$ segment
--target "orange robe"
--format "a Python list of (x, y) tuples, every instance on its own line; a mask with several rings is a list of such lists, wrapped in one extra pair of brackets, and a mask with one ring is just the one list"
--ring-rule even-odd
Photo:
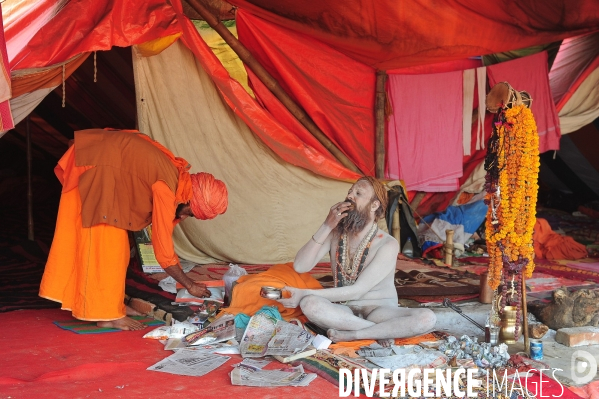
[[(39, 296), (62, 303), (62, 309), (70, 310), (75, 318), (83, 320), (103, 321), (119, 319), (125, 316), (124, 293), (126, 272), (130, 257), (130, 250), (127, 230), (105, 224), (97, 224), (90, 227), (82, 227), (81, 200), (78, 184), (80, 175), (94, 166), (76, 166), (75, 161), (75, 146), (71, 146), (59, 162), (55, 171), (63, 186), (54, 238), (40, 287)], [(152, 186), (152, 237), (156, 258), (163, 268), (179, 265), (172, 240), (173, 229), (178, 221), (173, 221), (178, 202), (175, 193), (162, 181), (157, 181)]]

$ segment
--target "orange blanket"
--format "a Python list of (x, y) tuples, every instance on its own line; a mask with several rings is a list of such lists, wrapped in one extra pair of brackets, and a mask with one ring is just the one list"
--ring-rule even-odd
[(534, 229), (534, 234), (533, 238), (536, 257), (540, 259), (564, 259), (573, 260), (587, 257), (587, 251), (585, 246), (577, 242), (571, 237), (563, 236), (553, 231), (547, 221), (538, 217)]
[(304, 273), (300, 274), (295, 271), (292, 263), (274, 265), (267, 271), (262, 273), (243, 276), (238, 279), (233, 291), (230, 307), (224, 310), (228, 313), (236, 314), (243, 313), (252, 316), (265, 305), (277, 307), (282, 317), (286, 320), (293, 318), (297, 318), (303, 315), (299, 307), (294, 309), (286, 308), (276, 301), (260, 297), (260, 290), (262, 286), (269, 286), (277, 288), (282, 288), (286, 286), (305, 289), (321, 289), (322, 287), (318, 281), (308, 273)]

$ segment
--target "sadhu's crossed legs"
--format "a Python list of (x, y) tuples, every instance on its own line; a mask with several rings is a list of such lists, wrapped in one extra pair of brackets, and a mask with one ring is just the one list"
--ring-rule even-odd
[(328, 329), (328, 337), (335, 342), (369, 339), (377, 340), (382, 346), (388, 346), (392, 344), (394, 339), (415, 336), (431, 331), (435, 327), (436, 317), (430, 309), (416, 309), (387, 306), (349, 306), (333, 303), (322, 297), (313, 295), (303, 298), (300, 304), (302, 310), (309, 320), (322, 327)]

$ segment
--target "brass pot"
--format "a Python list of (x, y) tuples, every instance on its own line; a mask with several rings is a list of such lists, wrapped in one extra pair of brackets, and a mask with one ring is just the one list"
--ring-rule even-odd
[(501, 322), (501, 326), (499, 334), (499, 341), (508, 344), (515, 344), (515, 330), (517, 321), (516, 318), (516, 306), (505, 306), (503, 313), (502, 312), (500, 316)]

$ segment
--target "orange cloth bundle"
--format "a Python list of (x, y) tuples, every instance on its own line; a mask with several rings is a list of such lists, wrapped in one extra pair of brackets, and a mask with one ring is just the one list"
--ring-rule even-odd
[[(341, 342), (330, 345), (329, 349), (333, 350), (333, 353), (337, 354), (339, 349), (339, 353), (346, 351), (342, 348), (350, 348), (354, 350), (358, 350), (362, 347), (371, 345), (371, 344), (377, 342), (374, 340), (357, 340), (355, 341)], [(434, 341), (439, 340), (432, 332), (427, 334), (421, 335), (413, 337), (401, 338), (395, 338), (395, 345), (415, 345), (419, 344), (423, 342)]]
[(536, 257), (540, 259), (562, 259), (573, 260), (587, 257), (588, 254), (585, 246), (577, 242), (571, 237), (563, 236), (553, 231), (547, 220), (538, 217), (534, 229), (533, 239)]
[(260, 289), (264, 286), (269, 286), (277, 288), (281, 288), (288, 286), (303, 289), (321, 289), (322, 287), (318, 281), (308, 273), (299, 274), (293, 268), (293, 263), (279, 264), (273, 266), (265, 272), (240, 277), (237, 281), (237, 285), (234, 287), (230, 307), (225, 309), (226, 312), (234, 314), (243, 313), (252, 316), (264, 306), (276, 306), (284, 319), (299, 318), (305, 319), (299, 307), (294, 309), (284, 307), (275, 300), (267, 299), (260, 296)]

